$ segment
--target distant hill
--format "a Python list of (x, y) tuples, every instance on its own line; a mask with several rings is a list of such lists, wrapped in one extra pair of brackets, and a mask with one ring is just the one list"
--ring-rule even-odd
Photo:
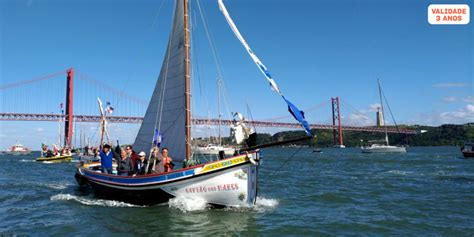
[[(411, 146), (461, 146), (464, 141), (474, 141), (474, 123), (470, 123), (462, 125), (447, 124), (436, 127), (419, 125), (409, 126), (402, 125), (401, 127), (416, 130), (426, 130), (426, 133), (415, 135), (408, 135), (408, 137), (402, 134), (389, 134), (390, 143), (394, 145), (403, 145), (407, 144)], [(384, 139), (384, 133), (376, 133), (349, 131), (343, 131), (344, 144), (348, 147), (353, 147), (360, 146), (361, 139), (365, 142), (371, 140), (379, 140)], [(299, 145), (306, 145), (322, 147), (333, 147), (333, 135), (331, 130), (313, 130), (313, 134), (317, 135), (315, 140), (296, 143)], [(258, 134), (258, 144), (284, 140), (301, 137), (305, 135), (303, 131), (287, 131), (283, 132), (280, 132), (273, 135), (267, 134)], [(222, 139), (223, 144), (231, 144), (231, 140), (228, 136)]]

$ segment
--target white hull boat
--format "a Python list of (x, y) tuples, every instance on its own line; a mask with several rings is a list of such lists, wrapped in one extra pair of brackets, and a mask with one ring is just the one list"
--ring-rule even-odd
[(140, 176), (121, 176), (104, 174), (94, 168), (95, 166), (78, 166), (75, 176), (79, 184), (84, 185), (90, 184), (94, 189), (94, 192), (99, 196), (141, 205), (150, 205), (164, 203), (175, 197), (202, 200), (209, 204), (216, 206), (246, 207), (250, 207), (255, 204), (257, 193), (257, 183), (259, 152), (236, 156), (222, 160), (165, 173)]
[[(164, 61), (148, 107), (133, 145), (134, 150), (148, 152), (157, 147), (168, 148), (169, 154), (174, 163), (183, 161), (185, 168), (162, 173), (131, 176), (124, 176), (102, 173), (99, 165), (92, 165), (81, 162), (77, 167), (75, 177), (79, 185), (88, 185), (92, 187), (96, 195), (107, 199), (120, 200), (130, 203), (148, 205), (168, 202), (171, 198), (182, 198), (201, 199), (210, 204), (217, 206), (250, 207), (255, 204), (257, 194), (259, 155), (258, 147), (269, 147), (277, 144), (265, 144), (258, 146), (254, 145), (238, 151), (238, 155), (226, 159), (211, 161), (198, 165), (192, 153), (191, 118), (191, 48), (190, 35), (193, 31), (189, 26), (189, 16), (192, 12), (189, 8), (189, 0), (176, 0), (173, 25)], [(288, 109), (292, 116), (302, 124), (307, 135), (304, 141), (312, 137), (309, 125), (301, 111), (284, 96), (262, 62), (255, 55), (238, 31), (221, 0), (218, 0), (219, 6), (233, 32), (241, 42), (271, 86), (282, 98), (288, 104)], [(304, 140), (297, 139), (279, 142), (278, 145)], [(226, 149), (227, 155), (234, 152), (230, 149)]]
[(386, 145), (372, 144), (371, 146), (365, 147), (361, 147), (362, 154), (363, 153), (406, 153), (406, 149), (405, 147), (397, 146)]
[(10, 148), (5, 151), (4, 154), (11, 155), (16, 155), (14, 156), (21, 155), (27, 155), (31, 153), (31, 150), (30, 150), (21, 144), (17, 143)]
[(205, 155), (218, 155), (220, 151), (224, 151), (224, 154), (227, 155), (233, 155), (236, 149), (228, 147), (224, 147), (210, 144), (205, 147), (195, 147), (193, 150), (194, 154)]

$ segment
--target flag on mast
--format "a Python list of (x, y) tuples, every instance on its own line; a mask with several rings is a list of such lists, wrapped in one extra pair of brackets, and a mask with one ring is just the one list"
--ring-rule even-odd
[(298, 109), (295, 105), (285, 98), (285, 97), (272, 77), (267, 68), (254, 53), (249, 46), (237, 28), (235, 24), (229, 14), (222, 0), (218, 0), (219, 8), (223, 14), (227, 21), (230, 27), (236, 36), (247, 51), (250, 56), (256, 65), (264, 75), (266, 79), (269, 83), (272, 90), (273, 90), (279, 94), (287, 104), (289, 111), (293, 116), (304, 128), (307, 135), (311, 136), (311, 132), (310, 127), (304, 116), (304, 112)]

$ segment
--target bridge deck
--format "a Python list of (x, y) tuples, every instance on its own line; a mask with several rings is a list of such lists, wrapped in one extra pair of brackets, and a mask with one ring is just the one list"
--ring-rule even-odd
[[(11, 113), (0, 113), (0, 121), (57, 121), (60, 119), (64, 119), (65, 115), (55, 114), (33, 114)], [(248, 121), (248, 125), (253, 125), (259, 127), (270, 127), (293, 128), (302, 128), (299, 123), (276, 122), (264, 121)], [(141, 123), (143, 119), (142, 117), (111, 116), (110, 116), (108, 116), (106, 121), (113, 123)], [(382, 127), (368, 126), (359, 127), (355, 126), (342, 126), (343, 130), (350, 131), (377, 132), (382, 132), (386, 131)], [(90, 115), (74, 115), (75, 122), (100, 122), (100, 116)], [(191, 121), (196, 125), (219, 125), (219, 119), (196, 119), (196, 118)], [(417, 130), (405, 129), (400, 128), (398, 131), (395, 127), (387, 127), (388, 133), (418, 134)], [(326, 130), (330, 130), (337, 129), (337, 126), (317, 124), (311, 124), (311, 129)], [(231, 125), (232, 120), (221, 120), (220, 125)]]

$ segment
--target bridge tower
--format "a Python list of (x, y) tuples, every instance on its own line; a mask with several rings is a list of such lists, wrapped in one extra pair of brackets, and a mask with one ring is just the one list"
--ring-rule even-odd
[(340, 102), (339, 97), (334, 97), (336, 98), (331, 98), (332, 104), (332, 110), (333, 130), (333, 139), (334, 147), (342, 148), (346, 147), (343, 144), (343, 140), (342, 127), (340, 113)]
[(67, 70), (67, 75), (66, 96), (66, 107), (65, 120), (65, 124), (64, 145), (68, 147), (72, 147), (73, 129), (73, 122), (74, 124), (73, 115), (73, 102), (74, 76), (74, 72), (73, 68), (71, 68)]

